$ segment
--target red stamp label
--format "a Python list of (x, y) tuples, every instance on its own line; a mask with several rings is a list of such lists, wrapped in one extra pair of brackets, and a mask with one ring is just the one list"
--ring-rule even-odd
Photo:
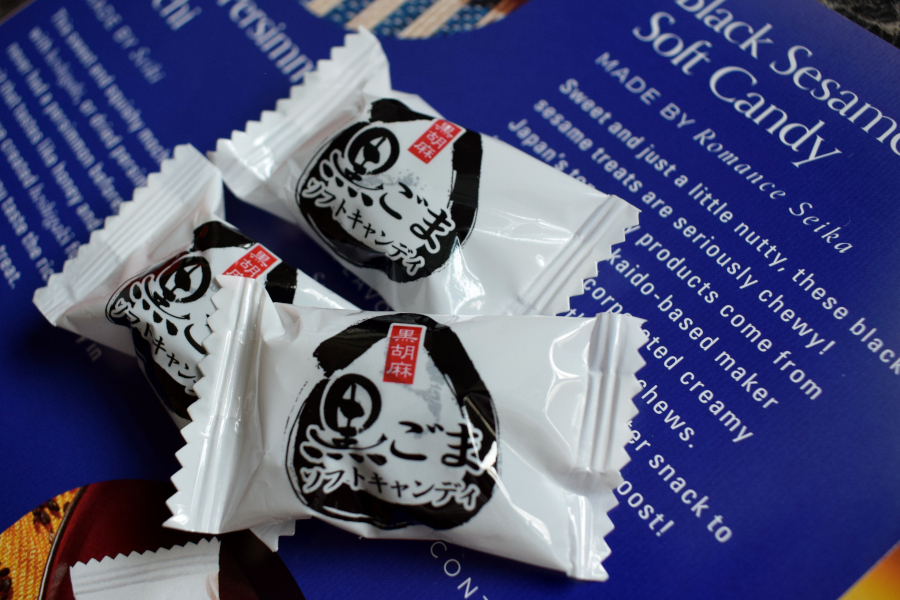
[(250, 250), (223, 273), (224, 275), (237, 276), (254, 279), (281, 261), (260, 244), (256, 244)]
[(462, 128), (452, 123), (439, 119), (433, 123), (429, 129), (409, 148), (410, 152), (427, 164), (445, 148), (462, 130)]
[(418, 351), (423, 330), (422, 326), (398, 324), (392, 324), (389, 334), (389, 341), (383, 381), (407, 384), (412, 384), (414, 380)]

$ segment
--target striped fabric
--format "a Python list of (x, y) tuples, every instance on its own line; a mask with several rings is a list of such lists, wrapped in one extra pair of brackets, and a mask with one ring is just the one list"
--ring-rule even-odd
[(311, 13), (353, 30), (363, 26), (381, 36), (419, 39), (444, 36), (475, 29), (500, 20), (528, 0), (298, 0)]

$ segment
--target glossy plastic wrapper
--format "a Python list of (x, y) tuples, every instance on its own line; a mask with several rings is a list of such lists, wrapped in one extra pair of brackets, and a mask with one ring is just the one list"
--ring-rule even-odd
[(558, 314), (569, 309), (568, 297), (582, 293), (582, 280), (596, 275), (596, 263), (610, 257), (610, 245), (623, 241), (625, 229), (637, 225), (638, 210), (618, 197), (604, 194), (522, 151), (444, 119), (419, 97), (391, 90), (387, 59), (374, 35), (363, 31), (348, 35), (344, 46), (333, 49), (331, 60), (323, 60), (276, 108), (219, 143), (210, 158), (221, 168), (226, 183), (239, 198), (297, 224), (348, 269), (379, 292), (393, 309), (435, 314)]
[(217, 309), (208, 322), (213, 333), (205, 340), (208, 356), (199, 364), (203, 377), (195, 386), (199, 399), (189, 409), (192, 422), (181, 431), (188, 444), (176, 454), (183, 467), (172, 479), (178, 491), (167, 503), (173, 514), (168, 527), (213, 534), (295, 518), (315, 517), (365, 537), (441, 540), (556, 570), (580, 579), (605, 580), (608, 576), (601, 563), (610, 552), (603, 537), (613, 528), (606, 512), (617, 504), (613, 491), (628, 460), (625, 446), (632, 436), (627, 422), (637, 413), (631, 398), (641, 388), (634, 374), (644, 364), (636, 350), (645, 342), (640, 320), (625, 315), (603, 314), (591, 319), (536, 316), (428, 316), (412, 313), (380, 313), (299, 307), (273, 303), (257, 281), (223, 276), (213, 301)]
[(213, 539), (140, 553), (134, 551), (127, 555), (107, 556), (100, 560), (92, 559), (86, 563), (79, 562), (69, 568), (72, 594), (76, 600), (169, 600), (219, 600), (219, 540)]
[[(93, 232), (89, 243), (79, 248), (77, 256), (67, 261), (61, 272), (51, 276), (46, 287), (36, 290), (34, 302), (50, 323), (138, 358), (140, 366), (176, 424), (181, 428), (190, 421), (187, 408), (195, 400), (194, 383), (200, 377), (196, 366), (206, 353), (201, 344), (209, 332), (205, 321), (213, 309), (211, 298), (218, 288), (214, 277), (225, 272), (263, 280), (268, 293), (278, 301), (324, 307), (355, 309), (354, 305), (284, 262), (260, 244), (253, 242), (224, 220), (224, 198), (221, 174), (204, 156), (191, 146), (177, 146), (173, 159), (163, 162), (160, 172), (149, 176), (148, 185), (135, 191), (133, 200), (122, 204), (118, 214), (107, 219), (104, 227)], [(253, 530), (271, 548), (276, 550), (279, 536), (293, 534), (293, 520)]]
[(176, 147), (175, 157), (163, 163), (160, 173), (149, 176), (148, 185), (135, 191), (133, 200), (122, 204), (118, 215), (108, 218), (103, 228), (93, 232), (89, 244), (80, 247), (76, 257), (67, 261), (61, 272), (51, 276), (47, 286), (36, 291), (33, 301), (51, 323), (120, 351), (136, 355), (149, 381), (180, 427), (188, 421), (187, 406), (197, 398), (192, 388), (199, 377), (197, 365), (205, 354), (201, 343), (209, 332), (205, 321), (214, 308), (210, 299), (218, 288), (214, 278), (223, 272), (263, 280), (270, 295), (277, 301), (335, 308), (356, 307), (284, 261), (225, 222), (223, 185), (219, 171), (192, 146)]

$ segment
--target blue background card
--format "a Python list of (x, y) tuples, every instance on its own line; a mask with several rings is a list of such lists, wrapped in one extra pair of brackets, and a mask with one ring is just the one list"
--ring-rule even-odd
[[(900, 333), (896, 329), (900, 162), (899, 51), (812, 1), (654, 0), (637, 4), (575, 0), (561, 4), (534, 0), (500, 23), (473, 32), (423, 41), (384, 40), (396, 89), (419, 94), (451, 120), (501, 139), (606, 192), (617, 194), (643, 209), (640, 224), (572, 301), (571, 315), (621, 310), (647, 319), (648, 341), (629, 467), (614, 510), (607, 584), (588, 584), (479, 553), (420, 542), (365, 541), (315, 522), (303, 522), (279, 552), (308, 597), (429, 595), (453, 599), (478, 586), (477, 597), (836, 598), (900, 538)], [(173, 455), (182, 442), (131, 359), (49, 326), (30, 302), (33, 291), (148, 174), (175, 145), (188, 142), (204, 151), (288, 94), (289, 86), (343, 40), (343, 30), (292, 2), (190, 0), (169, 11), (166, 1), (38, 0), (3, 25), (0, 46), (0, 208), (3, 398), (0, 455), (6, 459), (0, 497), (0, 529), (53, 495), (90, 482), (124, 478), (167, 479), (178, 467)], [(227, 220), (362, 307), (384, 308), (384, 304), (294, 228), (229, 198)], [(271, 47), (254, 26), (264, 19), (284, 35)]]

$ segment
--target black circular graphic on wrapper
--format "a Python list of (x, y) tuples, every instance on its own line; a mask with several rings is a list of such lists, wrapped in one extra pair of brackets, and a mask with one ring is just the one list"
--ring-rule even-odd
[(381, 405), (381, 398), (376, 384), (364, 376), (353, 374), (348, 374), (340, 377), (330, 386), (323, 403), (323, 416), (324, 424), (331, 430), (341, 435), (343, 440), (352, 441), (356, 435), (370, 428), (380, 415)]
[(414, 112), (397, 100), (378, 100), (371, 105), (370, 121), (356, 123), (342, 131), (319, 151), (299, 180), (295, 190), (295, 198), (304, 217), (328, 248), (341, 258), (356, 266), (383, 271), (391, 280), (402, 283), (418, 280), (442, 268), (467, 239), (477, 214), (482, 151), (480, 134), (463, 129), (441, 152), (452, 155), (446, 172), (438, 173), (447, 180), (448, 191), (421, 193), (416, 184), (447, 162), (418, 163), (407, 150), (415, 138), (401, 142), (393, 130), (406, 123), (422, 123), (415, 135), (426, 132), (434, 117)]
[(159, 281), (161, 292), (160, 296), (154, 299), (154, 303), (158, 306), (171, 306), (175, 304), (189, 304), (203, 296), (208, 290), (212, 279), (209, 263), (205, 258), (198, 256), (187, 256), (163, 269), (159, 277)]
[(347, 150), (346, 154), (357, 175), (377, 175), (386, 171), (396, 163), (399, 155), (399, 142), (394, 134), (387, 129), (380, 127), (367, 128), (360, 134), (354, 137)]
[[(490, 500), (497, 477), (498, 426), (491, 396), (457, 336), (449, 327), (417, 314), (393, 314), (372, 318), (351, 327), (321, 343), (313, 353), (325, 375), (308, 393), (291, 428), (286, 467), (297, 498), (317, 512), (340, 520), (367, 523), (385, 530), (422, 524), (438, 530), (449, 529), (466, 523)], [(404, 383), (383, 382), (383, 372), (355, 373), (364, 357), (384, 365), (385, 354), (372, 347), (389, 338), (392, 324), (423, 327), (418, 363), (431, 361), (427, 368), (419, 368), (415, 377), (422, 382), (416, 393)], [(384, 343), (377, 348), (389, 351)]]

